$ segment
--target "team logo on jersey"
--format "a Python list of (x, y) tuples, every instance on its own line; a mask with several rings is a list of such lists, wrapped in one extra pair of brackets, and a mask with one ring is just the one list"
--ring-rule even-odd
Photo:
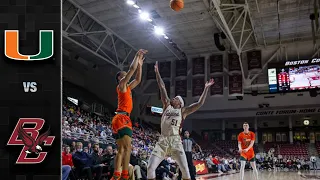
[(176, 110), (168, 110), (165, 114), (165, 116), (179, 116), (179, 112)]
[(16, 60), (32, 61), (37, 60), (45, 60), (53, 56), (53, 35), (53, 30), (40, 30), (39, 33), (39, 51), (37, 54), (31, 55), (24, 55), (19, 52), (19, 31), (17, 30), (6, 30), (5, 33), (5, 56), (11, 59)]
[[(7, 144), (8, 145), (19, 145), (23, 146), (23, 147), (18, 158), (16, 162), (16, 164), (37, 164), (43, 162), (43, 161), (47, 155), (48, 152), (40, 152), (42, 151), (42, 147), (40, 146), (51, 146), (55, 138), (55, 136), (49, 136), (50, 132), (50, 128), (44, 133), (40, 135), (39, 136), (39, 131), (42, 129), (45, 122), (45, 120), (38, 118), (20, 118)], [(24, 125), (27, 124), (31, 124), (36, 126), (32, 128), (25, 128)], [(29, 154), (33, 154), (37, 156), (36, 158), (31, 158), (26, 156)]]

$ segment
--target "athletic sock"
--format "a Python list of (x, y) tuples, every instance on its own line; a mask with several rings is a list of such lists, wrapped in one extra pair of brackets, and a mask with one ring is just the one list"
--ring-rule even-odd
[(119, 179), (121, 175), (120, 171), (114, 171), (113, 178), (113, 180), (118, 180)]
[(121, 179), (127, 180), (128, 178), (129, 180), (129, 175), (128, 170), (123, 170), (121, 174)]

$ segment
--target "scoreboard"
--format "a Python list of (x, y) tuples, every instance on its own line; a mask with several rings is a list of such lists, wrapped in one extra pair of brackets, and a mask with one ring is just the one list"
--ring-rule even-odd
[(268, 70), (269, 93), (282, 93), (287, 92), (306, 91), (312, 89), (320, 89), (320, 59), (316, 58), (315, 59), (307, 60), (287, 61), (283, 64), (270, 64)]

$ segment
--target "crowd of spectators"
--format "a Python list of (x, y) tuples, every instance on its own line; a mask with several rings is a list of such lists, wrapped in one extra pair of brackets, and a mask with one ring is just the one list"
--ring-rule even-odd
[[(91, 180), (95, 179), (100, 180), (104, 178), (109, 179), (112, 177), (114, 166), (114, 159), (117, 151), (111, 129), (110, 120), (105, 119), (96, 115), (83, 111), (79, 108), (72, 105), (63, 105), (62, 133), (63, 139), (62, 156), (62, 160), (64, 176), (64, 180), (69, 179), (74, 179), (85, 178)], [(158, 138), (160, 133), (148, 126), (134, 123), (132, 143), (132, 151), (129, 170), (130, 179), (146, 180), (147, 162)], [(195, 147), (193, 150), (193, 160), (201, 160), (205, 162), (210, 173), (222, 173), (237, 172), (240, 167), (239, 156), (235, 156), (233, 151), (228, 152), (222, 148), (218, 150), (211, 148), (202, 151), (200, 148)], [(258, 166), (261, 170), (266, 169), (288, 168), (289, 169), (309, 169), (308, 160), (295, 157), (285, 157), (276, 161), (266, 153), (262, 153), (257, 161)], [(156, 171), (157, 179), (167, 180), (178, 178), (178, 167), (174, 160), (167, 156), (158, 167)], [(246, 168), (250, 168), (249, 163)]]
[[(117, 152), (111, 130), (110, 123), (97, 116), (93, 116), (72, 105), (63, 105), (62, 133), (63, 137), (62, 158), (63, 170), (67, 174), (69, 175), (64, 178), (76, 179), (81, 178), (85, 178), (90, 180), (95, 179), (99, 180), (103, 178), (110, 179), (113, 173), (114, 167), (114, 159)], [(148, 127), (143, 127), (136, 123), (133, 128), (134, 128), (132, 142), (132, 152), (130, 160), (130, 170), (129, 168), (130, 179), (146, 180), (146, 174), (147, 162), (160, 133), (155, 131)], [(165, 179), (177, 177), (177, 167), (175, 162), (168, 156), (159, 166), (157, 170), (157, 176), (161, 179)]]

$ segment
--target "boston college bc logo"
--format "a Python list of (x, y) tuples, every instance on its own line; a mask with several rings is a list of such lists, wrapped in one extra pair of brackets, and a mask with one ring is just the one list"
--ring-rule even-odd
[[(48, 152), (42, 152), (42, 147), (40, 146), (52, 146), (52, 144), (55, 138), (55, 136), (49, 136), (50, 132), (50, 128), (44, 133), (40, 135), (39, 136), (39, 131), (42, 129), (45, 122), (45, 120), (40, 118), (20, 118), (7, 144), (8, 145), (23, 146), (23, 147), (18, 158), (16, 162), (16, 164), (37, 164), (43, 162), (46, 157)], [(25, 128), (23, 127), (27, 124), (35, 125), (35, 127), (31, 128)], [(28, 158), (27, 155), (29, 154), (34, 154), (38, 157), (32, 158)]]

